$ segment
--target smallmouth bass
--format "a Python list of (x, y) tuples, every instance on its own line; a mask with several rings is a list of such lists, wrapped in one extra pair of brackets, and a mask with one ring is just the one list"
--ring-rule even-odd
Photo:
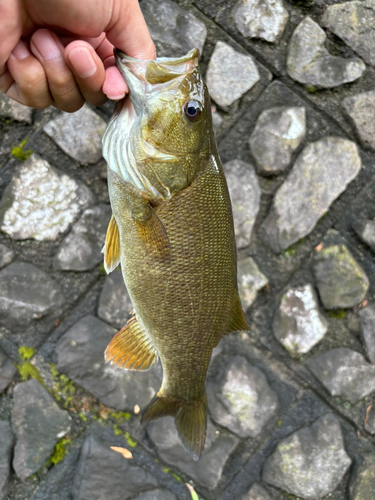
[(162, 386), (143, 414), (143, 423), (169, 414), (173, 416), (184, 448), (198, 460), (204, 448), (207, 421), (206, 374), (213, 349), (224, 335), (239, 330), (248, 330), (237, 289), (236, 253), (232, 213), (228, 190), (218, 153), (213, 129), (209, 94), (198, 68), (198, 48), (179, 58), (159, 58), (155, 61), (140, 61), (115, 50), (117, 64), (130, 90), (129, 96), (117, 104), (103, 139), (103, 153), (108, 165), (108, 187), (113, 215), (108, 228), (104, 250), (104, 267), (109, 273), (121, 262), (123, 277), (134, 306), (133, 315), (126, 326), (115, 335), (105, 352), (106, 360), (126, 369), (148, 370), (159, 356), (163, 370)]

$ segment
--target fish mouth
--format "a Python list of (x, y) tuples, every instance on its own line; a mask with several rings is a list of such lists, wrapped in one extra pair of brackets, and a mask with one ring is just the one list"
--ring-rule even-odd
[(117, 66), (120, 72), (129, 86), (130, 93), (138, 93), (146, 90), (151, 90), (149, 86), (164, 84), (173, 80), (183, 77), (188, 73), (192, 72), (198, 63), (199, 55), (199, 49), (195, 48), (190, 51), (184, 56), (177, 58), (160, 57), (155, 60), (143, 60), (130, 57), (118, 49), (114, 49), (114, 53)]
[(119, 101), (109, 123), (103, 138), (103, 155), (107, 162), (109, 168), (125, 181), (144, 193), (152, 200), (166, 200), (171, 198), (171, 192), (160, 180), (154, 186), (139, 166), (137, 162), (144, 163), (151, 159), (153, 163), (172, 163), (179, 160), (178, 155), (159, 150), (143, 139), (141, 121), (145, 106), (146, 95), (166, 90), (176, 84), (194, 70), (198, 63), (199, 49), (193, 49), (184, 56), (177, 58), (157, 58), (156, 61), (136, 59), (128, 56), (118, 49), (114, 51), (117, 66), (129, 88), (129, 97)]

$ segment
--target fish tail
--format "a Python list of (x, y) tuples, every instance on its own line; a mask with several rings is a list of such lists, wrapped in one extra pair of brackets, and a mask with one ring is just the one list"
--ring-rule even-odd
[(171, 416), (175, 417), (175, 422), (182, 444), (187, 451), (193, 456), (194, 460), (198, 460), (202, 454), (205, 442), (207, 423), (207, 397), (205, 391), (200, 399), (191, 401), (187, 400), (164, 397), (157, 394), (150, 403), (144, 412), (142, 418), (143, 423), (165, 416)]

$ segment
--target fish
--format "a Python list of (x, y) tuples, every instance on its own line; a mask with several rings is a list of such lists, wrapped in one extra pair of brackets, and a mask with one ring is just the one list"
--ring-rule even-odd
[(148, 370), (159, 357), (163, 371), (162, 385), (143, 413), (141, 421), (145, 423), (163, 416), (173, 416), (182, 445), (195, 460), (199, 460), (204, 448), (207, 424), (207, 402), (205, 380), (213, 349), (224, 335), (249, 328), (238, 296), (236, 252), (231, 202), (215, 139), (209, 93), (198, 67), (199, 50), (195, 48), (180, 58), (158, 58), (154, 60), (136, 60), (115, 48), (116, 63), (129, 88), (129, 96), (117, 103), (103, 138), (103, 154), (108, 166), (108, 185), (112, 214), (106, 236), (104, 250), (104, 267), (108, 273), (121, 264), (124, 281), (134, 307), (130, 320), (112, 339), (105, 352), (105, 360), (127, 370)]

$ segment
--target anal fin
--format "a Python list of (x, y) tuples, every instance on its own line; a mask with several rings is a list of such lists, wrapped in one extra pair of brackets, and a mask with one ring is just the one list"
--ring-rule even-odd
[(106, 235), (105, 244), (102, 251), (104, 254), (104, 267), (107, 273), (108, 274), (114, 270), (118, 265), (120, 261), (120, 251), (119, 232), (117, 224), (113, 215), (109, 223)]
[(238, 293), (236, 293), (234, 298), (230, 316), (227, 324), (227, 328), (224, 334), (228, 334), (237, 331), (244, 330), (248, 331), (249, 327), (244, 313), (243, 311)]
[(153, 365), (157, 358), (157, 352), (147, 336), (140, 326), (134, 315), (128, 322), (126, 326), (119, 331), (112, 339), (105, 352), (105, 360), (122, 368), (132, 370), (147, 370)]

